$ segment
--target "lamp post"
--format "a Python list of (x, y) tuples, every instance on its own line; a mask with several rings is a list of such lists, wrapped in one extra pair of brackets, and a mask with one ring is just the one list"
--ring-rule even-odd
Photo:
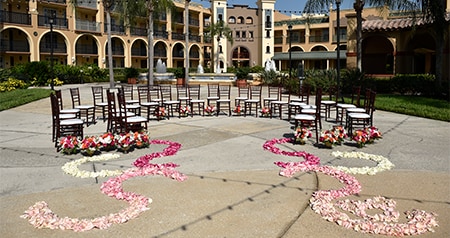
[(185, 3), (185, 23), (186, 31), (185, 29), (186, 34), (185, 39), (186, 43), (185, 50), (185, 61), (186, 59), (185, 66), (185, 79), (184, 86), (187, 86), (189, 82), (189, 69), (190, 65), (189, 58), (189, 4), (191, 0), (186, 0)]
[(291, 58), (291, 52), (292, 36), (292, 25), (290, 25), (292, 24), (288, 25), (289, 37), (289, 50), (288, 48), (289, 56), (289, 78), (291, 78), (292, 67)]
[(336, 100), (338, 100), (340, 95), (340, 8), (341, 0), (336, 0), (336, 9), (337, 13), (336, 15), (337, 21), (336, 19), (337, 27), (337, 66), (336, 64), (337, 72), (337, 76), (336, 74), (337, 80), (337, 91)]
[(51, 75), (51, 81), (50, 86), (51, 84), (51, 90), (54, 90), (54, 79), (53, 62), (54, 47), (53, 42), (53, 26), (55, 18), (55, 14), (54, 13), (50, 16), (49, 20), (50, 28), (50, 66), (51, 72), (50, 77)]

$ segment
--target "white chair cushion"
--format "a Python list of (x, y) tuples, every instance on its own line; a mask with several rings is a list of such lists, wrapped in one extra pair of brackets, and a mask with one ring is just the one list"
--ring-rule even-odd
[(310, 121), (315, 120), (315, 116), (306, 114), (298, 114), (296, 115), (295, 115), (294, 119), (297, 120), (308, 120)]
[(349, 117), (353, 119), (366, 119), (370, 118), (370, 115), (366, 113), (352, 113), (348, 114)]
[(321, 104), (329, 105), (333, 105), (337, 103), (334, 101), (324, 100), (320, 102), (322, 103)]
[(143, 122), (147, 122), (147, 119), (143, 117), (139, 116), (135, 116), (131, 117), (127, 117), (127, 122), (130, 123), (136, 123)]
[(93, 109), (94, 107), (94, 105), (78, 105), (80, 106), (75, 106), (76, 109), (84, 110)]
[(366, 112), (364, 108), (350, 108), (346, 109), (348, 113), (364, 113)]
[(312, 114), (316, 113), (316, 109), (308, 108), (304, 108), (306, 109), (302, 109), (301, 112), (302, 113), (308, 114)]
[(350, 104), (343, 104), (339, 103), (335, 106), (337, 107), (346, 109), (351, 108), (356, 108), (356, 105)]
[(85, 123), (82, 121), (84, 120), (78, 119), (68, 119), (66, 120), (61, 120), (60, 123), (61, 126), (78, 125)]

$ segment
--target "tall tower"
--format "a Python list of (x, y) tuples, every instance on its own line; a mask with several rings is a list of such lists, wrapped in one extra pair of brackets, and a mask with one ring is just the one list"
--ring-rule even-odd
[(274, 7), (276, 0), (258, 0), (257, 3), (258, 8), (261, 12), (260, 18), (261, 26), (261, 34), (259, 44), (259, 59), (262, 61), (258, 63), (263, 66), (267, 59), (271, 59), (274, 55)]
[[(218, 35), (212, 37), (214, 57), (212, 60), (214, 62), (213, 66), (214, 72), (218, 73), (222, 72), (226, 72), (227, 68), (227, 41), (225, 37), (221, 37), (218, 41)], [(226, 25), (227, 21), (227, 0), (211, 0), (212, 20), (211, 22), (215, 24), (220, 21), (223, 21)]]

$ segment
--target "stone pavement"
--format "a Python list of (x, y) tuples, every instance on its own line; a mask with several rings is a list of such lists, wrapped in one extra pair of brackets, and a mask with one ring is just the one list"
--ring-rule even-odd
[[(92, 218), (116, 212), (125, 208), (127, 203), (106, 196), (100, 192), (100, 185), (108, 178), (82, 179), (66, 175), (60, 167), (70, 160), (81, 158), (80, 154), (68, 156), (57, 153), (51, 141), (51, 119), (50, 100), (47, 98), (0, 113), (0, 212), (0, 237), (371, 237), (380, 236), (363, 234), (327, 221), (310, 209), (308, 201), (314, 191), (341, 188), (341, 184), (327, 176), (310, 172), (297, 174), (291, 178), (279, 176), (275, 161), (295, 161), (296, 158), (276, 155), (262, 149), (262, 145), (268, 140), (288, 136), (292, 131), (292, 124), (285, 120), (236, 116), (174, 118), (162, 121), (150, 121), (149, 128), (151, 138), (175, 141), (183, 145), (177, 155), (155, 159), (155, 163), (173, 162), (181, 166), (176, 169), (189, 177), (185, 182), (178, 182), (162, 177), (144, 177), (134, 178), (125, 182), (123, 190), (141, 194), (153, 200), (148, 211), (123, 224), (115, 225), (105, 230), (93, 230), (81, 233), (60, 230), (36, 229), (25, 220), (19, 217), (28, 207), (39, 201), (46, 201), (54, 212), (60, 216)], [(335, 147), (331, 150), (314, 147), (312, 140), (304, 146), (288, 144), (277, 145), (283, 150), (294, 151), (304, 150), (320, 157), (322, 165), (375, 166), (371, 161), (337, 159), (330, 155), (332, 151), (358, 151), (385, 156), (395, 165), (395, 169), (372, 175), (354, 175), (362, 185), (362, 193), (347, 198), (361, 200), (377, 196), (382, 196), (394, 199), (401, 214), (400, 222), (405, 222), (404, 211), (418, 209), (436, 213), (439, 224), (435, 233), (425, 233), (420, 237), (450, 237), (450, 160), (450, 123), (385, 112), (377, 110), (373, 121), (383, 134), (384, 138), (359, 150), (350, 144)], [(118, 153), (121, 157), (117, 160), (81, 165), (82, 170), (131, 168), (133, 160), (142, 155), (163, 150), (163, 146), (153, 145), (148, 149), (136, 150), (128, 154)], [(61, 87), (66, 108), (70, 107), (70, 94), (68, 88), (75, 86), (80, 88), (83, 103), (90, 103), (92, 99), (90, 88), (93, 84), (69, 85)], [(85, 135), (98, 135), (106, 131), (106, 123), (99, 123), (85, 128)], [(331, 127), (332, 123), (324, 123), (323, 128)], [(237, 94), (234, 87), (232, 97)]]

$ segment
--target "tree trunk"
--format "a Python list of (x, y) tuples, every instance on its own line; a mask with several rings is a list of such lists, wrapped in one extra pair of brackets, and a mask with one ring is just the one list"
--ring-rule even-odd
[(113, 65), (112, 46), (111, 27), (111, 19), (110, 12), (108, 9), (106, 12), (107, 29), (108, 47), (108, 63), (109, 73), (110, 85), (110, 89), (112, 89), (115, 87), (114, 78)]
[(355, 0), (354, 7), (356, 13), (357, 23), (357, 28), (356, 32), (357, 36), (357, 45), (356, 49), (357, 53), (357, 67), (362, 73), (362, 13), (364, 5), (364, 1), (362, 0)]
[(185, 0), (185, 20), (186, 34), (185, 38), (186, 43), (185, 50), (185, 61), (186, 59), (185, 66), (185, 78), (184, 82), (185, 86), (189, 83), (189, 69), (190, 65), (189, 58), (189, 4), (191, 0)]
[(154, 60), (153, 62), (154, 57), (153, 38), (153, 9), (153, 0), (149, 0), (148, 5), (149, 18), (148, 35), (148, 76), (147, 85), (154, 85), (153, 71), (154, 65)]

